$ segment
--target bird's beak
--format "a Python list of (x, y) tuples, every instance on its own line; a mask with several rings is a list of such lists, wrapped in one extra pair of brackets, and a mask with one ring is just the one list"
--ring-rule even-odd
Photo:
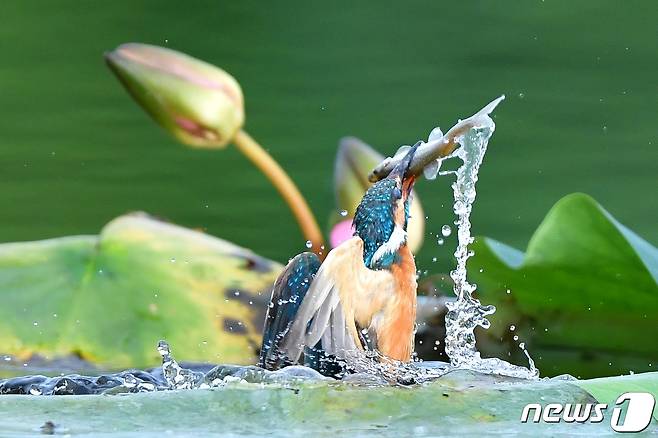
[(418, 142), (406, 152), (405, 156), (395, 167), (388, 176), (387, 178), (397, 179), (400, 183), (405, 199), (410, 193), (416, 178), (416, 176), (408, 172), (415, 153), (421, 142)]

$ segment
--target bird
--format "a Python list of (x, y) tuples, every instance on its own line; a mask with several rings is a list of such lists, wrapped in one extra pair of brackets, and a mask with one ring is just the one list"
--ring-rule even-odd
[[(270, 370), (276, 370), (291, 365), (304, 364), (327, 376), (340, 377), (351, 370), (359, 358), (368, 356), (368, 360), (410, 362), (413, 354), (417, 283), (415, 259), (407, 244), (407, 228), (412, 189), (417, 176), (408, 172), (418, 144), (410, 148), (387, 177), (373, 184), (366, 192), (356, 210), (353, 222), (354, 236), (329, 251), (323, 263), (315, 253), (304, 252), (291, 259), (275, 282), (266, 315), (258, 366)], [(377, 353), (366, 356), (367, 351)]]

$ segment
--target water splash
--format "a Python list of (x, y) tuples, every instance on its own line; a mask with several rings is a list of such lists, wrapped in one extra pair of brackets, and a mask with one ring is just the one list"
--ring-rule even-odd
[(449, 364), (436, 361), (425, 362), (421, 361), (403, 362), (386, 357), (376, 350), (367, 350), (351, 356), (349, 362), (350, 373), (346, 373), (340, 380), (350, 382), (366, 382), (373, 385), (409, 385), (425, 383), (441, 377), (450, 371)]
[(165, 381), (170, 389), (190, 389), (200, 387), (205, 377), (204, 373), (192, 371), (181, 367), (172, 355), (171, 353), (169, 344), (165, 340), (160, 340), (158, 344), (157, 349), (162, 358), (162, 370)]
[(488, 328), (490, 324), (486, 317), (495, 312), (495, 308), (491, 306), (484, 306), (472, 295), (476, 287), (468, 282), (466, 265), (468, 260), (473, 253), (469, 249), (469, 245), (475, 240), (471, 236), (470, 214), (476, 195), (475, 185), (478, 178), (478, 171), (494, 128), (492, 125), (469, 131), (465, 136), (460, 138), (461, 147), (455, 155), (461, 159), (463, 163), (456, 172), (456, 181), (452, 184), (454, 199), (454, 211), (457, 216), (455, 223), (457, 227), (458, 244), (454, 254), (457, 261), (457, 266), (450, 274), (454, 284), (454, 291), (458, 300), (447, 304), (448, 310), (446, 317), (446, 352), (451, 359), (451, 363), (456, 366), (462, 366), (478, 355), (475, 337), (473, 330), (478, 326)]
[(456, 138), (460, 146), (451, 157), (458, 157), (463, 163), (454, 174), (456, 179), (452, 186), (454, 198), (453, 210), (457, 217), (455, 223), (457, 230), (458, 244), (454, 254), (458, 264), (450, 274), (454, 282), (454, 291), (458, 300), (446, 303), (448, 310), (445, 318), (446, 326), (445, 350), (451, 361), (451, 366), (471, 369), (479, 372), (492, 373), (524, 378), (537, 378), (539, 373), (525, 348), (521, 346), (529, 360), (529, 368), (520, 367), (498, 359), (482, 359), (477, 349), (474, 331), (476, 327), (488, 328), (490, 323), (487, 317), (495, 312), (495, 307), (490, 305), (482, 305), (478, 299), (473, 296), (477, 286), (468, 282), (466, 265), (473, 252), (468, 246), (472, 243), (470, 215), (476, 196), (476, 183), (478, 179), (478, 172), (487, 148), (488, 143), (495, 129), (495, 124), (489, 116), (478, 113), (475, 127), (466, 132), (463, 136)]
[[(296, 390), (310, 384), (325, 384), (337, 381), (332, 378), (324, 376), (314, 369), (302, 365), (291, 366), (275, 371), (266, 370), (257, 366), (191, 364), (187, 367), (181, 366), (173, 356), (168, 343), (161, 340), (156, 348), (162, 357), (162, 367), (146, 370), (128, 370), (117, 373), (88, 376), (73, 374), (50, 377), (37, 375), (0, 379), (0, 394), (31, 395), (77, 395), (139, 393), (160, 391), (223, 388), (229, 386), (269, 385)], [(448, 364), (441, 362), (405, 363), (388, 361), (379, 363), (380, 357), (365, 357), (358, 363), (355, 372), (346, 374), (340, 381), (351, 386), (365, 386), (414, 385), (438, 379), (449, 371)]]

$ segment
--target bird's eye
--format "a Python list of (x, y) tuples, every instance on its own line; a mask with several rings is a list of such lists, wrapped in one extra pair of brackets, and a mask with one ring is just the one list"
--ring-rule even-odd
[(395, 199), (399, 199), (402, 197), (402, 193), (400, 189), (397, 187), (396, 186), (393, 190), (393, 198)]

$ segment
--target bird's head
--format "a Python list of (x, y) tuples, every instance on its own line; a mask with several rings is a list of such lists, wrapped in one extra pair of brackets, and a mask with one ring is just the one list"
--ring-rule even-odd
[(407, 225), (409, 217), (409, 207), (411, 200), (411, 193), (416, 177), (407, 173), (419, 143), (408, 150), (405, 156), (395, 167), (387, 177), (376, 183), (368, 189), (357, 208), (354, 220), (355, 235), (359, 236), (364, 242), (364, 261), (367, 267), (374, 269), (380, 269), (387, 268), (398, 261), (398, 249), (407, 243)]

